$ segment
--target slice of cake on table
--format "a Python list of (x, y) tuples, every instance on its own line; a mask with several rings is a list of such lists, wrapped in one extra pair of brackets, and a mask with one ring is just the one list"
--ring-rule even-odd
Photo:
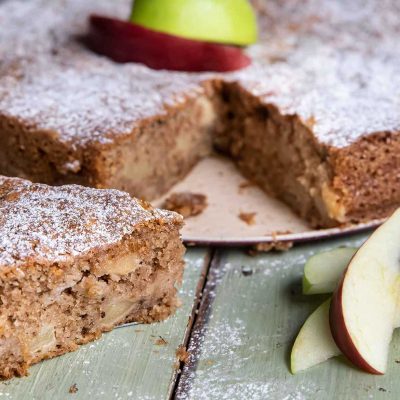
[(0, 177), (0, 289), (1, 297), (0, 320), (0, 376), (4, 378), (26, 374), (29, 366), (41, 360), (74, 350), (81, 344), (94, 340), (117, 325), (131, 321), (146, 322), (159, 321), (169, 316), (177, 306), (177, 286), (181, 281), (184, 266), (183, 259), (184, 248), (178, 235), (183, 220), (178, 214), (153, 208), (146, 203), (132, 198), (128, 194), (115, 190), (99, 190), (73, 185), (54, 188), (20, 179)]

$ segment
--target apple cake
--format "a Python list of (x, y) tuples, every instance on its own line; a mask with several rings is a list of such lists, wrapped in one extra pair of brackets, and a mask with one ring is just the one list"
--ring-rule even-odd
[(0, 366), (0, 377), (7, 378), (17, 375), (25, 375), (29, 366), (35, 362), (74, 350), (80, 345), (98, 338), (101, 334), (120, 324), (133, 321), (144, 322), (160, 321), (170, 315), (177, 305), (176, 288), (182, 279), (184, 249), (178, 232), (182, 224), (182, 217), (172, 212), (155, 209), (145, 202), (131, 198), (129, 194), (111, 189), (95, 189), (74, 185), (55, 187), (34, 183), (17, 178), (0, 177)]
[(290, 205), (297, 213), (315, 226), (324, 227), (384, 217), (400, 205), (400, 115), (399, 111), (400, 67), (400, 14), (397, 0), (379, 1), (308, 0), (304, 2), (269, 0), (253, 0), (259, 16), (260, 42), (247, 50), (253, 61), (251, 66), (239, 72), (221, 74), (154, 71), (140, 64), (117, 64), (86, 49), (79, 38), (86, 33), (88, 16), (92, 13), (127, 19), (131, 5), (131, 0), (69, 0), (12, 0), (0, 4), (0, 173), (55, 185), (73, 183), (99, 188), (123, 189), (136, 196), (146, 199), (158, 197), (184, 176), (202, 158), (214, 151), (221, 152), (232, 158), (242, 173), (266, 191)]

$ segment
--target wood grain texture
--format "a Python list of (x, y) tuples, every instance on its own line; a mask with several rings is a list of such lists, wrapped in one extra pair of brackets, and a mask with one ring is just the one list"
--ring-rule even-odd
[[(39, 400), (68, 399), (72, 400), (83, 399), (139, 399), (148, 400), (169, 398), (175, 382), (176, 374), (176, 350), (179, 345), (185, 343), (187, 336), (193, 309), (197, 302), (196, 298), (201, 287), (209, 260), (210, 251), (203, 249), (190, 249), (185, 257), (187, 261), (183, 284), (180, 293), (183, 304), (176, 314), (164, 322), (150, 325), (133, 325), (122, 327), (104, 335), (100, 340), (81, 347), (78, 351), (43, 362), (31, 368), (29, 378), (17, 378), (10, 381), (0, 383), (0, 399), (19, 399)], [(70, 393), (70, 388), (75, 384), (77, 389), (76, 393)]]
[(211, 399), (280, 399), (284, 400), (321, 399), (398, 399), (400, 395), (400, 335), (396, 334), (392, 346), (387, 375), (380, 377), (367, 374), (352, 367), (342, 358), (336, 358), (294, 376), (289, 372), (289, 358), (294, 339), (307, 317), (327, 296), (305, 296), (301, 294), (301, 278), (305, 260), (315, 252), (343, 245), (358, 245), (366, 239), (365, 234), (350, 238), (296, 247), (285, 253), (271, 253), (250, 257), (239, 251), (220, 250), (213, 260), (198, 317), (191, 338), (189, 350), (192, 354), (189, 363), (184, 369), (177, 391), (177, 399)]

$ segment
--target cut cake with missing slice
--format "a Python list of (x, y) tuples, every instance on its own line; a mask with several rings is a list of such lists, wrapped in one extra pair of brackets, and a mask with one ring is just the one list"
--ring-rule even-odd
[(283, 201), (315, 227), (327, 227), (387, 217), (400, 205), (400, 117), (399, 108), (400, 78), (400, 14), (398, 0), (387, 0), (384, 5), (379, 0), (308, 0), (304, 2), (271, 0), (253, 0), (259, 21), (260, 41), (246, 50), (253, 60), (251, 67), (233, 73), (205, 74), (155, 71), (136, 63), (117, 64), (88, 50), (76, 39), (88, 32), (87, 19), (93, 13), (124, 19), (130, 14), (131, 0), (68, 0), (7, 0), (0, 4), (0, 174), (54, 185), (74, 183), (97, 188), (117, 188), (148, 201), (161, 196), (184, 177), (198, 161), (217, 150), (233, 160), (243, 174), (269, 194)]

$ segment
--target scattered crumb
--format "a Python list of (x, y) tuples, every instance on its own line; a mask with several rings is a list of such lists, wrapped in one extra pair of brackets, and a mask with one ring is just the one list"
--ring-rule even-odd
[(245, 212), (241, 212), (238, 216), (241, 220), (245, 222), (246, 224), (251, 225), (255, 224), (255, 220), (256, 212), (251, 212), (247, 213)]
[(78, 388), (75, 382), (74, 384), (70, 386), (69, 391), (69, 393), (74, 394), (78, 392)]
[(169, 343), (161, 336), (159, 336), (159, 337), (155, 342), (156, 345), (161, 346), (167, 345)]
[(268, 57), (267, 58), (270, 64), (276, 63), (285, 62), (287, 61), (287, 57), (286, 57), (279, 55), (271, 55)]
[(400, 360), (395, 360), (395, 363), (400, 364)]
[(253, 274), (253, 270), (249, 267), (245, 266), (242, 266), (241, 269), (242, 275), (248, 277), (246, 276), (251, 276)]
[(138, 333), (145, 332), (143, 330), (139, 329), (135, 329), (135, 332)]
[(202, 194), (188, 192), (172, 193), (165, 201), (162, 206), (164, 208), (168, 210), (177, 212), (185, 218), (187, 218), (201, 214), (207, 206), (207, 197)]
[(181, 345), (179, 345), (176, 351), (176, 355), (179, 361), (185, 363), (187, 363), (189, 359), (190, 355), (191, 354), (187, 351), (185, 346)]
[(272, 236), (272, 241), (265, 243), (259, 243), (254, 245), (248, 249), (247, 253), (252, 256), (254, 256), (262, 252), (268, 252), (272, 250), (281, 251), (286, 251), (293, 247), (293, 241), (280, 241), (277, 239), (278, 235), (288, 234), (293, 232), (289, 231), (276, 231), (271, 234), (267, 234)]
[(243, 181), (245, 182), (241, 182), (238, 187), (239, 187), (239, 191), (238, 189), (239, 194), (243, 192), (246, 189), (250, 187), (254, 186), (256, 185), (252, 182), (248, 181)]
[(276, 238), (281, 235), (286, 235), (291, 234), (294, 232), (290, 230), (286, 230), (282, 231), (278, 230), (279, 231), (274, 231), (271, 233), (267, 233), (266, 236), (270, 236), (271, 235), (274, 239), (278, 239)]
[(273, 250), (278, 251), (286, 251), (293, 247), (293, 242), (289, 241), (281, 242), (283, 241), (272, 241), (274, 242), (263, 243), (259, 243), (254, 245), (247, 250), (247, 254), (251, 256), (255, 256), (259, 254), (260, 253), (268, 252)]
[(385, 388), (381, 387), (379, 387), (379, 391), (383, 392), (387, 392), (387, 390)]

